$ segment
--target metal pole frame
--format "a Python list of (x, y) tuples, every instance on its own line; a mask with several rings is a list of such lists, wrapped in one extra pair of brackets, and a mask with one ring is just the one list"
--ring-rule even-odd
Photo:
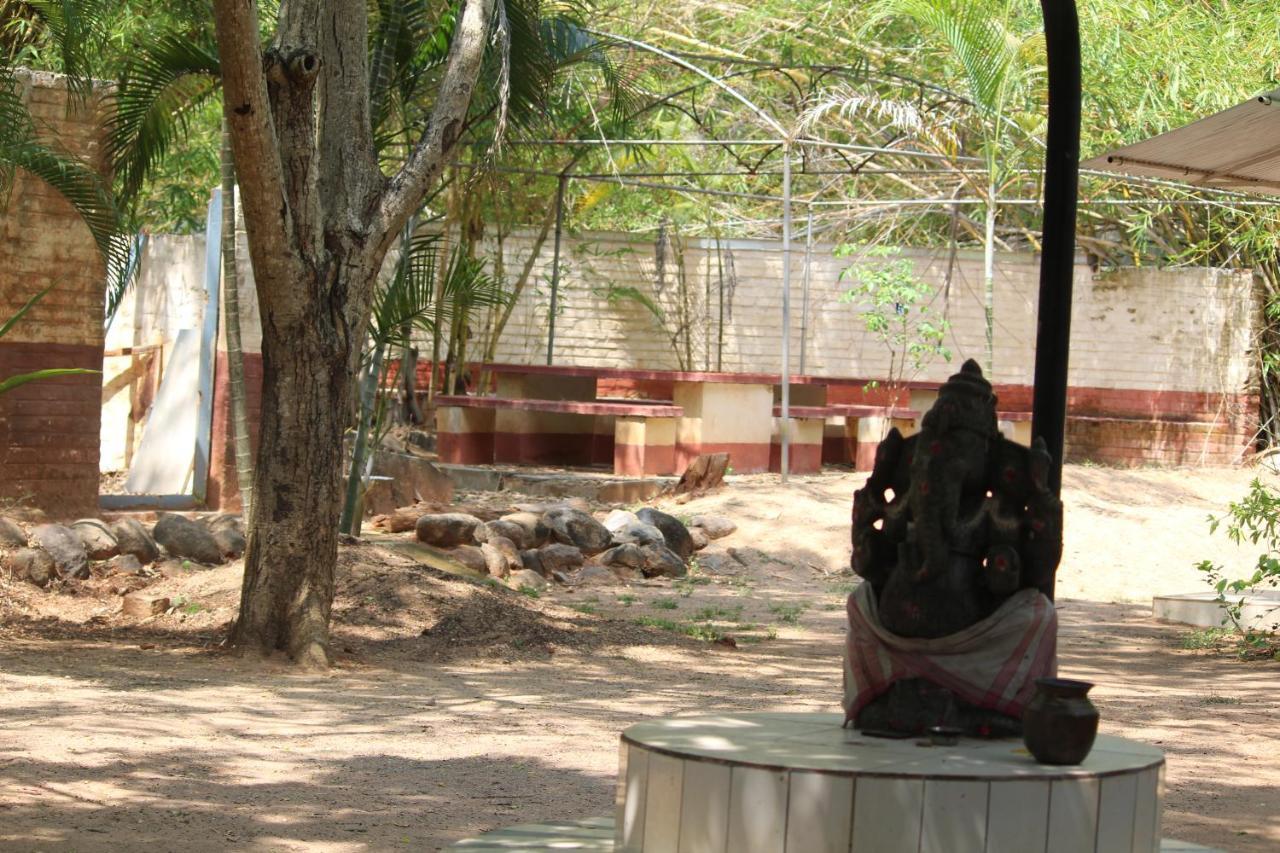
[(563, 226), (563, 207), (564, 195), (568, 179), (567, 174), (560, 174), (558, 181), (556, 199), (556, 213), (550, 302), (548, 324), (548, 335), (546, 361), (547, 366), (553, 365), (553, 358), (556, 316), (558, 308), (558, 297), (560, 270), (561, 247)]
[(791, 318), (790, 303), (792, 215), (791, 192), (791, 146), (789, 142), (783, 149), (783, 189), (782, 312), (781, 393), (780, 446), (780, 479), (783, 484), (788, 483), (790, 448), (790, 325)]

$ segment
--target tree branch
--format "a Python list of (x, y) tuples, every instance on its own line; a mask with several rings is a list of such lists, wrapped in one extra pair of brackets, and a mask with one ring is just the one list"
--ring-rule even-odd
[(382, 186), (371, 122), (368, 58), (368, 8), (364, 0), (347, 4), (327, 3), (321, 23), (321, 36), (326, 63), (319, 82), (321, 105), (319, 134), (320, 164), (320, 192), (326, 208), (326, 229), (362, 233), (368, 226), (373, 201)]
[(249, 247), (264, 313), (272, 308), (271, 289), (262, 287), (265, 282), (287, 280), (298, 272), (299, 257), (292, 247), (292, 215), (284, 189), (283, 172), (268, 94), (256, 8), (254, 0), (214, 0), (214, 15), (228, 125), (241, 188), (240, 196), (249, 230)]
[(387, 182), (379, 204), (373, 233), (381, 233), (389, 243), (418, 206), (455, 151), (481, 68), (487, 44), (495, 0), (466, 0), (454, 34), (444, 77), (423, 137), (399, 172)]

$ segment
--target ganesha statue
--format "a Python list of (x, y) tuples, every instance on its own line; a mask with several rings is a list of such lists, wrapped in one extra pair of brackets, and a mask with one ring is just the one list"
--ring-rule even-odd
[(1029, 448), (1002, 437), (997, 426), (996, 397), (977, 363), (970, 360), (940, 388), (936, 402), (923, 418), (918, 432), (908, 438), (892, 428), (879, 446), (869, 480), (854, 496), (852, 514), (852, 569), (865, 580), (849, 597), (844, 702), (847, 723), (869, 733), (910, 735), (941, 727), (976, 736), (1017, 736), (1023, 709), (1035, 691), (1035, 679), (1056, 674), (1056, 617), (1050, 597), (1061, 553), (1062, 506), (1047, 482), (1052, 460), (1040, 438)]

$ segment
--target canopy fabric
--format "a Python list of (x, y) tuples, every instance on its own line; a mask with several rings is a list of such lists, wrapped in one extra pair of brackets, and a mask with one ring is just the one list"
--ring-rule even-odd
[(1280, 195), (1280, 88), (1221, 112), (1140, 142), (1120, 148), (1082, 163), (1083, 168), (1141, 176), (1171, 179), (1212, 188)]

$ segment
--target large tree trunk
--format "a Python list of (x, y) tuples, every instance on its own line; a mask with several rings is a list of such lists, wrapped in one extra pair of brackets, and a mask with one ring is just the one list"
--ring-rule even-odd
[(352, 406), (351, 345), (358, 338), (319, 319), (280, 327), (264, 321), (262, 412), (256, 470), (256, 493), (250, 518), (240, 612), (232, 637), (234, 645), (269, 652), (281, 648), (301, 664), (324, 665), (328, 662), (328, 625), (333, 594), (341, 494), (340, 478), (344, 435)]

